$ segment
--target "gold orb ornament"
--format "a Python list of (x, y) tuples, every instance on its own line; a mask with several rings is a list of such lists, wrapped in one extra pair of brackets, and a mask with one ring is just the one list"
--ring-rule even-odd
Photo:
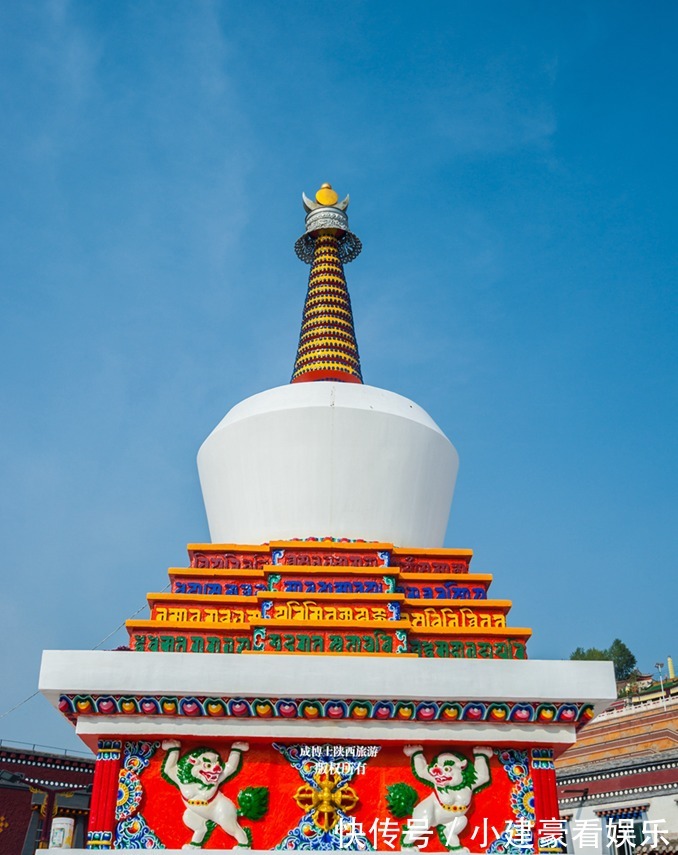
[(315, 197), (316, 201), (321, 205), (326, 206), (335, 206), (339, 198), (337, 194), (329, 183), (323, 183), (318, 191), (316, 192)]

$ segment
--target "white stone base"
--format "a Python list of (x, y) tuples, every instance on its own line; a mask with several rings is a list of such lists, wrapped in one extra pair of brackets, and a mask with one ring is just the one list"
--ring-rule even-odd
[(202, 695), (241, 697), (313, 698), (443, 699), (516, 702), (529, 701), (557, 703), (586, 701), (594, 705), (596, 713), (602, 712), (616, 696), (613, 667), (610, 662), (554, 661), (539, 660), (431, 659), (367, 656), (354, 657), (346, 656), (253, 654), (249, 655), (108, 651), (47, 651), (43, 652), (39, 690), (57, 707), (59, 694)]
[[(208, 655), (111, 651), (44, 651), (39, 685), (43, 694), (57, 707), (60, 694), (148, 695), (297, 698), (344, 698), (431, 700), (573, 703), (585, 701), (593, 704), (595, 712), (601, 712), (617, 694), (611, 662), (515, 660), (471, 660), (256, 654), (250, 655)], [(95, 753), (98, 738), (197, 737), (222, 737), (271, 740), (284, 738), (374, 740), (379, 742), (441, 740), (544, 744), (561, 751), (576, 741), (575, 723), (451, 722), (392, 721), (248, 719), (177, 716), (82, 715), (78, 718), (77, 733)]]

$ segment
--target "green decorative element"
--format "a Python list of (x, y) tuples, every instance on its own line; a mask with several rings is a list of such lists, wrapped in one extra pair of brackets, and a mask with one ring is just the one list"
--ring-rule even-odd
[(374, 636), (365, 635), (362, 636), (363, 646), (363, 652), (370, 653), (376, 652), (377, 643)]
[(258, 651), (263, 651), (265, 646), (266, 630), (262, 627), (255, 627), (253, 630), (253, 650)]
[(382, 652), (387, 653), (393, 653), (393, 640), (391, 636), (378, 630), (375, 632), (375, 636), (379, 641), (380, 648)]
[(502, 659), (508, 659), (512, 658), (510, 649), (508, 641), (500, 641), (494, 643), (494, 657)]
[(396, 576), (384, 576), (383, 578), (386, 588), (386, 593), (396, 593)]
[(526, 653), (525, 644), (521, 642), (513, 642), (513, 658), (518, 659), (526, 659)]
[(444, 702), (441, 706), (441, 711), (440, 718), (443, 720), (462, 720), (462, 711), (463, 709), (461, 704), (457, 703)]
[[(511, 709), (507, 703), (494, 703), (489, 705), (487, 715), (483, 718), (491, 720), (493, 719), (504, 720), (509, 720)], [(555, 716), (555, 709), (554, 714)]]
[(356, 653), (361, 652), (361, 646), (362, 646), (360, 637), (356, 635), (346, 635), (346, 648), (347, 652), (352, 652)]
[(269, 789), (266, 787), (247, 787), (238, 793), (238, 799), (239, 815), (251, 820), (259, 820), (267, 813), (269, 805)]
[(446, 826), (442, 825), (437, 825), (436, 830), (438, 838), (447, 851), (452, 852), (458, 851), (463, 848), (461, 845), (457, 846), (450, 847), (446, 832)]
[(398, 645), (396, 649), (396, 653), (408, 653), (408, 639), (406, 631), (402, 630), (396, 630), (395, 635)]
[(427, 640), (421, 641), (421, 649), (420, 656), (427, 658), (434, 658), (434, 642)]
[(394, 817), (399, 819), (411, 816), (414, 807), (418, 800), (418, 795), (415, 789), (402, 781), (392, 785), (387, 788), (386, 801), (389, 811)]
[[(466, 756), (457, 752), (450, 751), (441, 753), (455, 756), (459, 762), (466, 764), (462, 771), (461, 781), (455, 785), (447, 785), (444, 790), (458, 791), (467, 788), (477, 791), (488, 784), (489, 780), (484, 784), (475, 787), (477, 776), (477, 772), (473, 763), (469, 762)], [(435, 756), (433, 760), (429, 765), (429, 768), (440, 763), (441, 754)], [(414, 771), (415, 777), (418, 777), (421, 782), (431, 786), (431, 782), (421, 778)]]
[(412, 772), (415, 778), (421, 783), (428, 787), (435, 787), (434, 783), (427, 777), (425, 777), (418, 772), (417, 762), (415, 762), (415, 757), (420, 754), (423, 759), (423, 765), (426, 775), (428, 775), (428, 771), (426, 769), (428, 763), (421, 749), (418, 749), (412, 756), (411, 760)]
[(401, 717), (406, 719), (415, 720), (415, 704), (408, 702), (396, 702), (396, 717)]
[(217, 826), (217, 824), (211, 820), (207, 820), (206, 825), (206, 832), (201, 842), (197, 847), (202, 848), (204, 844), (208, 842), (213, 832)]
[(492, 645), (488, 642), (480, 642), (478, 645), (478, 652), (479, 658), (485, 658), (489, 659), (493, 658), (493, 654)]
[(268, 577), (268, 591), (275, 591), (279, 589), (277, 587), (280, 582), (282, 577), (281, 574), (270, 574)]
[(237, 646), (236, 653), (241, 653), (245, 650), (251, 650), (251, 642), (249, 637), (236, 637), (235, 641)]
[(342, 636), (338, 635), (329, 635), (329, 652), (344, 652), (344, 640)]
[(356, 700), (350, 703), (349, 710), (349, 716), (353, 716), (354, 712), (354, 708), (358, 707), (357, 708), (362, 711), (362, 710), (367, 709), (368, 711), (366, 718), (370, 718), (372, 716), (373, 708), (373, 704), (368, 701), (362, 701)]
[(227, 709), (226, 705), (222, 699), (214, 697), (206, 697), (203, 704), (203, 708), (207, 711), (209, 707), (219, 707), (219, 713), (212, 712), (211, 710), (209, 714), (216, 715), (214, 714), (223, 715), (227, 715)]
[[(410, 652), (424, 658), (450, 658), (523, 659), (527, 658), (525, 644), (519, 641), (497, 641), (492, 643), (484, 641), (477, 642), (471, 641), (449, 641), (441, 639), (434, 641), (412, 637), (408, 642)], [(398, 652), (404, 652), (399, 647)]]
[(435, 642), (435, 656), (438, 658), (449, 658), (449, 642), (445, 640), (439, 640)]
[[(180, 749), (177, 744), (166, 750), (166, 754), (161, 767), (161, 774), (164, 780), (173, 786), (178, 787), (182, 784), (196, 785), (206, 790), (211, 787), (193, 774), (193, 767), (196, 760), (206, 753), (215, 754), (219, 758), (219, 762), (223, 764), (221, 756), (211, 748), (205, 747), (199, 747), (179, 757), (176, 763), (176, 781), (167, 770), (169, 758), (173, 752), (180, 753)], [(237, 775), (242, 767), (242, 753), (239, 753), (238, 764), (234, 772), (220, 783), (224, 783)]]
[(324, 714), (323, 705), (317, 701), (305, 701), (300, 702), (299, 709), (302, 716), (322, 718)]
[(129, 696), (122, 696), (119, 700), (120, 707), (124, 709), (123, 704), (127, 706), (132, 705), (134, 714), (139, 712), (139, 702), (137, 698)]

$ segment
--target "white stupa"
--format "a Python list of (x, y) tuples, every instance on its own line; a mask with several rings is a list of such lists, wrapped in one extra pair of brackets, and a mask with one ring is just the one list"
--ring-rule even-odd
[[(161, 849), (168, 855), (199, 849), (224, 854), (240, 847), (254, 855), (272, 851), (394, 851), (394, 844), (366, 836), (370, 825), (398, 830), (401, 850), (417, 855), (420, 837), (432, 833), (430, 852), (554, 852), (543, 824), (559, 822), (554, 760), (576, 737), (576, 730), (617, 696), (612, 666), (604, 662), (528, 661), (526, 646), (532, 630), (507, 624), (511, 601), (487, 597), (492, 575), (469, 572), (472, 550), (442, 547), (458, 465), (456, 449), (424, 410), (397, 394), (363, 384), (343, 265), (359, 254), (360, 242), (348, 229), (346, 206), (328, 184), (307, 200), (306, 234), (296, 244), (297, 255), (312, 265), (292, 383), (250, 397), (233, 408), (205, 440), (197, 460), (213, 543), (189, 545), (189, 566), (169, 568), (170, 585), (148, 595), (150, 615), (128, 619), (129, 650), (44, 651), (39, 689), (76, 726), (78, 735), (97, 753), (86, 849), (70, 850), (75, 855), (97, 850)], [(481, 824), (497, 838), (478, 845), (476, 833)], [(345, 847), (344, 831), (354, 819), (358, 836)], [(516, 825), (526, 830), (526, 846), (514, 844)], [(200, 761), (201, 780), (189, 770)]]

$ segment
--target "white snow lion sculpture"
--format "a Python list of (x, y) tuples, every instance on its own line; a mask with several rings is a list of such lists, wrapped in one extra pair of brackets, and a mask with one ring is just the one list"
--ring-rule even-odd
[(421, 782), (433, 788), (433, 792), (418, 803), (412, 811), (412, 820), (403, 835), (402, 846), (404, 850), (419, 849), (416, 843), (428, 829), (437, 829), (441, 840), (456, 855), (466, 855), (470, 851), (460, 845), (459, 836), (468, 823), (466, 815), (471, 805), (473, 794), (490, 783), (489, 759), (493, 753), (490, 747), (474, 747), (473, 752), (474, 762), (470, 762), (464, 755), (453, 751), (446, 751), (438, 754), (428, 764), (421, 745), (406, 745), (403, 749), (406, 756), (410, 757), (413, 774)]
[(186, 809), (183, 816), (183, 822), (193, 833), (191, 841), (184, 845), (182, 849), (201, 848), (216, 824), (237, 841), (239, 848), (250, 848), (249, 833), (238, 823), (238, 812), (234, 803), (219, 791), (220, 786), (240, 771), (243, 752), (249, 750), (249, 744), (234, 741), (225, 764), (218, 752), (204, 747), (193, 749), (180, 757), (181, 743), (176, 740), (164, 740), (161, 747), (167, 752), (162, 765), (162, 776), (179, 789)]

